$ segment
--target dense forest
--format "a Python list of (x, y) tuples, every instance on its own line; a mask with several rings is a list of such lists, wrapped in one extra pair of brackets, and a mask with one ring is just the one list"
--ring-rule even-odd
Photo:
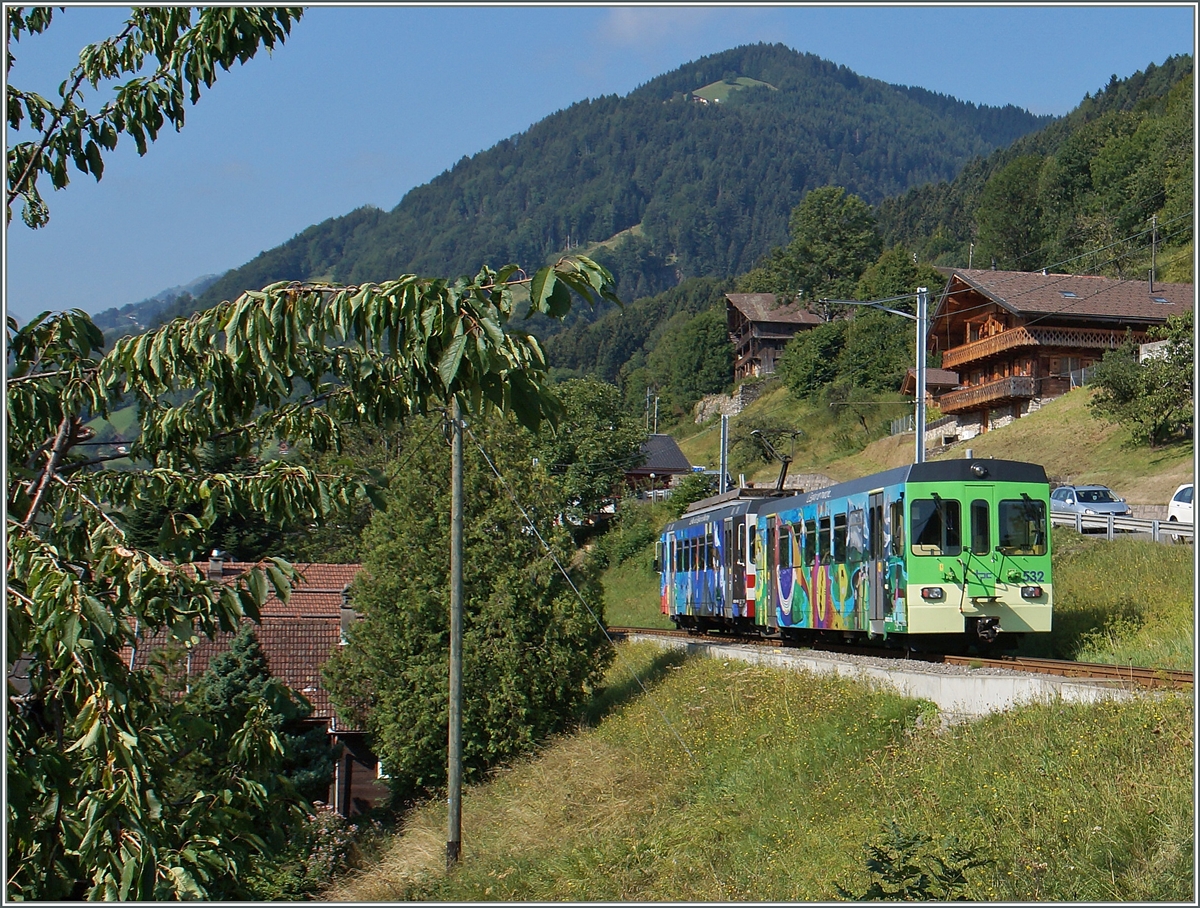
[[(324, 277), (343, 282), (378, 281), (405, 272), (440, 275), (474, 273), (482, 262), (538, 265), (566, 250), (601, 242), (638, 224), (641, 233), (600, 259), (615, 268), (626, 299), (661, 291), (690, 276), (728, 277), (746, 270), (767, 250), (786, 239), (789, 212), (810, 189), (836, 182), (872, 204), (927, 182), (952, 179), (966, 163), (1044, 125), (1050, 120), (1013, 107), (980, 107), (920, 89), (889, 85), (784, 46), (759, 44), (708, 56), (654, 79), (624, 97), (608, 96), (582, 101), (473, 156), (405, 196), (390, 213), (367, 207), (315, 226), (226, 275), (198, 299), (205, 306), (277, 280)], [(705, 86), (742, 77), (767, 83), (729, 92), (725, 102), (708, 104), (691, 93)]]
[[(1179, 247), (1192, 241), (1194, 99), (1191, 56), (1174, 56), (1120, 81), (1116, 77), (1064, 118), (966, 166), (954, 180), (922, 185), (878, 204), (878, 221), (885, 245), (904, 243), (925, 260), (941, 265), (990, 267), (994, 257), (997, 268), (1019, 270), (1060, 270), (1121, 275), (1149, 260), (1151, 219), (1156, 217), (1159, 248)], [(1191, 280), (1190, 273), (1172, 279)]]

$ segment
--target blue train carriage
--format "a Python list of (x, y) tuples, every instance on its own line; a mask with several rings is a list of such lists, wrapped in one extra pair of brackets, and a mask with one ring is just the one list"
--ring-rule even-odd
[(763, 498), (749, 498), (734, 492), (695, 503), (687, 514), (666, 526), (656, 548), (656, 568), (660, 573), (660, 608), (678, 627), (695, 631), (718, 630), (756, 630), (756, 528), (753, 514), (763, 503)]
[(911, 646), (917, 634), (922, 641), (949, 647), (1015, 645), (1021, 634), (1051, 630), (1052, 604), (1047, 478), (1041, 465), (1010, 461), (966, 459), (915, 464), (785, 499), (765, 503), (756, 511), (756, 622), (763, 632), (793, 637), (898, 638)]

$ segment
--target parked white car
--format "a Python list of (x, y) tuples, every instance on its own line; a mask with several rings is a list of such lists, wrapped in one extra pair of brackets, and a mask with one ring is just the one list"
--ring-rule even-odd
[[(1188, 483), (1178, 487), (1168, 506), (1168, 522), (1193, 523), (1193, 483)], [(1176, 536), (1176, 541), (1184, 541), (1183, 536)]]

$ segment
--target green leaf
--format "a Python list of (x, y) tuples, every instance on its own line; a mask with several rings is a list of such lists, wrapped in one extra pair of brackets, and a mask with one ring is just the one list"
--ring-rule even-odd
[(454, 338), (438, 365), (438, 372), (445, 388), (450, 389), (458, 371), (466, 346), (467, 338), (466, 334), (460, 334)]

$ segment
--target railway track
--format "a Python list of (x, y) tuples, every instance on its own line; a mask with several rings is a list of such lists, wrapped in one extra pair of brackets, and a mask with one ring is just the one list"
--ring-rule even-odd
[(917, 652), (888, 648), (832, 644), (802, 645), (775, 638), (741, 634), (695, 634), (684, 630), (616, 627), (610, 627), (608, 632), (613, 638), (635, 635), (701, 639), (706, 643), (750, 644), (760, 646), (805, 648), (819, 651), (928, 662), (977, 668), (996, 668), (1074, 678), (1120, 682), (1150, 689), (1192, 689), (1194, 672), (1185, 671), (1014, 656), (968, 656)]

